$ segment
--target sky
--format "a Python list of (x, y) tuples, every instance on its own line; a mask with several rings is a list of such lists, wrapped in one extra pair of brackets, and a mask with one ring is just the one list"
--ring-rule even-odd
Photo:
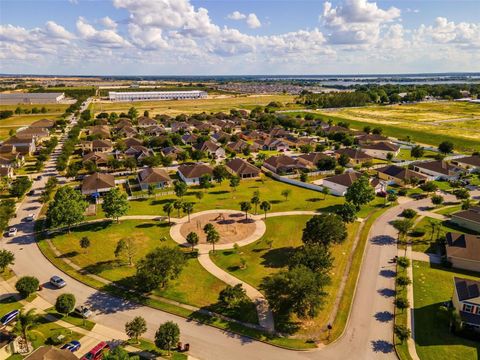
[(386, 1), (356, 0), (259, 0), (252, 1), (216, 0), (203, 1), (187, 0), (0, 0), (0, 73), (83, 75), (167, 75), (350, 74), (461, 72), (480, 72), (480, 0), (392, 0)]

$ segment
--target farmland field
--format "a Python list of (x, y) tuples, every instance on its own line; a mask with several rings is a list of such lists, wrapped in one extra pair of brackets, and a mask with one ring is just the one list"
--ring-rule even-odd
[(376, 126), (382, 126), (387, 135), (401, 138), (409, 135), (414, 141), (431, 145), (435, 145), (444, 140), (452, 140), (459, 150), (465, 150), (480, 149), (480, 105), (471, 103), (457, 102), (435, 102), (431, 103), (425, 103), (402, 105), (359, 107), (361, 108), (344, 108), (336, 110), (319, 110), (318, 113), (326, 117), (331, 117), (337, 120), (348, 120), (353, 127), (360, 128), (365, 125)]
[(188, 114), (206, 112), (206, 113), (217, 112), (229, 112), (230, 108), (251, 110), (256, 106), (264, 106), (273, 101), (281, 102), (285, 105), (294, 101), (294, 97), (289, 95), (258, 95), (256, 96), (220, 97), (208, 99), (196, 100), (147, 101), (143, 102), (119, 102), (115, 103), (109, 102), (95, 102), (90, 106), (95, 114), (104, 111), (109, 112), (113, 111), (120, 112), (127, 112), (129, 108), (133, 106), (139, 110), (139, 113), (143, 113), (143, 111), (148, 110), (151, 116), (159, 114), (176, 115), (184, 113)]

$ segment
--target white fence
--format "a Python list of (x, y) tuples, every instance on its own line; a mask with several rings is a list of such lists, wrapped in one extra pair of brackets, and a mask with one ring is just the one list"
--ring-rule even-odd
[(263, 171), (268, 175), (279, 181), (286, 183), (304, 188), (315, 191), (317, 191), (321, 192), (323, 189), (323, 187), (316, 185), (303, 182), (289, 178), (282, 176), (279, 175), (275, 173), (264, 167), (262, 167), (262, 171)]

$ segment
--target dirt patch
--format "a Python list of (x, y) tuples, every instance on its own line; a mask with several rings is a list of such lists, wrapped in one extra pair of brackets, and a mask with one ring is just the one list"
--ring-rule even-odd
[(191, 232), (197, 233), (199, 237), (199, 243), (204, 244), (206, 243), (206, 236), (202, 228), (208, 223), (212, 223), (220, 235), (220, 239), (219, 244), (225, 244), (238, 242), (250, 236), (255, 232), (256, 226), (255, 221), (250, 219), (246, 221), (244, 214), (239, 212), (240, 213), (212, 213), (199, 216), (191, 219), (191, 221), (183, 224), (180, 229), (181, 236), (186, 237)]

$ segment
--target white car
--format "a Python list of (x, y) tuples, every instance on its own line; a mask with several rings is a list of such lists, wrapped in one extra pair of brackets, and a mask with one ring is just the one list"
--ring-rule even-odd
[(9, 237), (14, 237), (17, 233), (18, 229), (17, 231), (17, 228), (13, 227), (9, 229), (8, 234)]
[(66, 282), (61, 278), (58, 276), (52, 276), (50, 279), (50, 283), (56, 287), (57, 288), (62, 288), (66, 286)]
[(33, 214), (29, 214), (25, 219), (25, 221), (30, 222), (34, 220), (34, 214), (32, 213)]

